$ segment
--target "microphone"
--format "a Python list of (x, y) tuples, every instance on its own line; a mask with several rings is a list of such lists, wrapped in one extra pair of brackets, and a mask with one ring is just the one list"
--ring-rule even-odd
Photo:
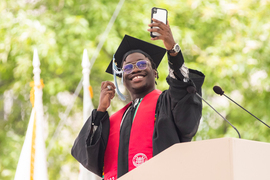
[(221, 87), (217, 86), (214, 86), (213, 89), (215, 93), (221, 95), (222, 96), (223, 95), (230, 100), (240, 107), (254, 117), (269, 128), (270, 128), (270, 126), (265, 123), (254, 115), (240, 105), (230, 98), (224, 94), (224, 92)]
[(193, 94), (195, 94), (201, 99), (208, 105), (218, 114), (229, 124), (235, 129), (238, 134), (239, 138), (241, 139), (240, 133), (239, 132), (228, 120), (224, 117), (215, 109), (205, 100), (197, 93), (195, 87), (191, 86), (187, 87), (187, 89), (188, 93)]

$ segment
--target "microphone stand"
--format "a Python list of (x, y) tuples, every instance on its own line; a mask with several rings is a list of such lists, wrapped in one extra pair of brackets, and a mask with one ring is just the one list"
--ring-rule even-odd
[(235, 129), (238, 134), (240, 140), (241, 138), (239, 131), (225, 118), (216, 110), (206, 101), (196, 92), (194, 93), (199, 97), (207, 104), (218, 114), (228, 123)]
[(236, 102), (224, 94), (223, 95), (236, 104), (248, 113), (258, 120), (269, 128), (270, 128), (270, 126), (265, 123), (258, 118), (254, 115), (248, 111)]
[(269, 128), (270, 128), (270, 126), (265, 123), (254, 115), (247, 110), (236, 102), (230, 98), (226, 95), (225, 96), (224, 92), (221, 87), (217, 86), (214, 86), (213, 89), (215, 93), (220, 95), (221, 97), (223, 95), (230, 100), (240, 107), (251, 115), (265, 125)]

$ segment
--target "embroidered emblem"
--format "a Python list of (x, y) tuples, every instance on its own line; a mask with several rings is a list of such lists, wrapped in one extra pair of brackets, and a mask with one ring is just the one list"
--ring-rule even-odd
[(147, 161), (148, 159), (146, 155), (142, 153), (139, 153), (134, 156), (132, 162), (133, 160), (133, 164), (136, 168), (137, 167)]

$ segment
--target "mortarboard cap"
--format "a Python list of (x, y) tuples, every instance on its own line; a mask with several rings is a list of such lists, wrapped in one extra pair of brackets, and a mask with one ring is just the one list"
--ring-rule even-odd
[[(125, 35), (114, 56), (115, 57), (115, 61), (117, 65), (118, 68), (121, 68), (123, 57), (128, 51), (135, 50), (140, 50), (148, 54), (153, 60), (156, 65), (157, 68), (166, 52), (166, 49), (163, 48), (155, 45), (127, 35)], [(112, 67), (112, 60), (109, 65), (106, 71), (108, 73), (113, 74)]]

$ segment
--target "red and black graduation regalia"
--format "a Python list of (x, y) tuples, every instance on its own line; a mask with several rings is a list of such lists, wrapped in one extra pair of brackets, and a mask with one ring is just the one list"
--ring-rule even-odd
[[(158, 97), (156, 102), (154, 128), (152, 138), (153, 156), (154, 156), (176, 143), (189, 142), (196, 133), (198, 128), (202, 110), (202, 101), (194, 94), (189, 94), (187, 91), (187, 87), (192, 86), (196, 87), (197, 92), (201, 95), (201, 87), (204, 80), (204, 76), (201, 72), (189, 69), (189, 82), (184, 82), (183, 80), (175, 79), (169, 76), (167, 78), (167, 82), (169, 85), (169, 89), (162, 92)], [(108, 139), (110, 132), (110, 121), (108, 113), (97, 112), (97, 110), (93, 110), (91, 115), (84, 125), (73, 145), (71, 153), (80, 163), (90, 171), (101, 177), (104, 170), (104, 158), (107, 147)], [(183, 58), (181, 52), (175, 57), (168, 56), (170, 61), (169, 66), (175, 70), (180, 68), (183, 63)], [(93, 135), (93, 124), (97, 125), (97, 129)], [(147, 123), (147, 119), (145, 119), (145, 123)]]

